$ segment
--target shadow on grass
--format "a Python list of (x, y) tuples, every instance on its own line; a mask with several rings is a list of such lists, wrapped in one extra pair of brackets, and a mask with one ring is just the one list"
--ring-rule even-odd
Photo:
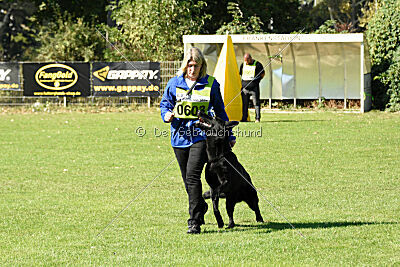
[[(283, 230), (290, 229), (294, 229), (288, 223), (268, 222), (257, 224), (236, 224), (235, 228), (229, 229), (224, 228), (217, 230), (205, 230), (204, 234), (211, 233), (238, 232), (256, 230), (263, 230), (262, 233), (270, 233), (273, 231)], [(398, 222), (311, 222), (307, 223), (292, 223), (296, 229), (320, 229), (342, 227), (356, 226), (369, 225), (392, 224), (398, 224)]]
[(262, 121), (260, 122), (261, 124), (266, 123), (284, 123), (301, 122), (316, 122), (331, 121), (329, 120), (275, 120), (271, 121)]
[[(319, 119), (313, 120), (302, 120), (304, 119), (297, 120), (292, 120), (288, 119), (290, 120), (275, 120), (259, 121), (261, 122), (256, 124), (260, 124), (277, 123), (289, 123), (298, 122), (296, 123), (303, 122), (319, 122), (332, 121), (328, 119), (328, 120)], [(255, 122), (253, 121), (248, 121), (246, 122), (240, 122), (240, 124), (246, 124), (244, 125), (251, 124), (255, 124)]]

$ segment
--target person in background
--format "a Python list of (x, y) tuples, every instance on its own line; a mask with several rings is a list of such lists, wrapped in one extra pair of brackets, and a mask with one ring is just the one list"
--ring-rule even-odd
[(240, 68), (240, 72), (242, 83), (242, 89), (241, 93), (242, 97), (242, 122), (247, 121), (248, 115), (248, 111), (250, 96), (252, 97), (253, 104), (255, 108), (255, 122), (260, 122), (261, 117), (260, 102), (260, 90), (259, 85), (260, 81), (264, 78), (265, 74), (263, 65), (259, 62), (253, 59), (249, 53), (244, 54), (244, 63), (241, 64)]
[[(206, 203), (202, 196), (201, 174), (204, 166), (207, 161), (205, 133), (194, 126), (198, 119), (197, 114), (199, 110), (206, 112), (210, 115), (213, 113), (225, 121), (229, 120), (225, 110), (224, 104), (221, 96), (219, 83), (211, 76), (207, 74), (207, 65), (204, 57), (202, 53), (198, 48), (192, 47), (186, 52), (181, 69), (181, 73), (169, 80), (160, 103), (161, 115), (164, 122), (171, 124), (171, 144), (178, 162), (185, 187), (188, 197), (189, 205), (188, 234), (199, 234), (201, 231), (200, 225), (204, 224), (204, 215), (208, 208)], [(231, 133), (230, 138), (232, 148), (235, 143), (235, 138)]]

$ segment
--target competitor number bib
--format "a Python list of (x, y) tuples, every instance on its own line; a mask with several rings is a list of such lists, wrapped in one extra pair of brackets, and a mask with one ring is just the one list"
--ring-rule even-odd
[(179, 118), (192, 119), (198, 118), (197, 115), (198, 111), (207, 112), (208, 107), (209, 103), (207, 102), (200, 102), (186, 101), (182, 101), (176, 105), (175, 116), (175, 117)]
[(208, 82), (203, 89), (199, 90), (192, 90), (191, 94), (187, 95), (187, 90), (177, 87), (176, 90), (176, 104), (174, 109), (174, 113), (176, 118), (187, 119), (197, 119), (198, 117), (197, 115), (198, 111), (207, 112), (209, 105), (211, 90), (212, 85), (215, 78), (211, 76), (208, 77)]
[(242, 71), (242, 80), (249, 81), (247, 80), (251, 80), (255, 77), (256, 67), (256, 62), (258, 61), (253, 61), (255, 62), (251, 65), (246, 65), (248, 64), (244, 63)]

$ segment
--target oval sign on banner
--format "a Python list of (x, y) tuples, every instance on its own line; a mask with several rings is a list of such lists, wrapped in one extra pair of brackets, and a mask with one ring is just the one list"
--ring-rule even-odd
[(37, 70), (35, 75), (35, 79), (38, 84), (44, 88), (51, 90), (63, 90), (67, 89), (71, 87), (76, 83), (78, 79), (78, 75), (76, 71), (72, 67), (62, 64), (50, 64), (44, 66)]

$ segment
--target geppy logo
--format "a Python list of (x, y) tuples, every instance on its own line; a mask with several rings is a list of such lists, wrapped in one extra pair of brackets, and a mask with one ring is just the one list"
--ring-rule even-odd
[(115, 80), (142, 79), (149, 80), (158, 79), (157, 75), (159, 71), (160, 70), (110, 70), (110, 66), (107, 66), (94, 72), (93, 73), (94, 76), (102, 81), (105, 81), (106, 79), (111, 80)]
[(11, 79), (9, 78), (11, 77), (7, 76), (11, 71), (11, 69), (0, 69), (0, 81), (7, 81), (5, 80), (9, 81)]

